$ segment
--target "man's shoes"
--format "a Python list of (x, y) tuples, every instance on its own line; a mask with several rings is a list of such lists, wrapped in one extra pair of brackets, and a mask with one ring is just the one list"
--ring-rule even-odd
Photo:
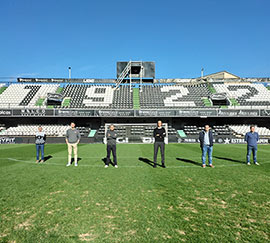
[(39, 161), (42, 163), (44, 163), (44, 160)]
[(78, 163), (75, 163), (75, 166), (78, 166)]
[(69, 163), (65, 166), (69, 167), (71, 164), (72, 163)]
[(208, 165), (212, 168), (213, 168), (215, 167), (211, 164)]
[(206, 168), (206, 165), (204, 164), (201, 166), (204, 168)]
[(260, 164), (257, 162), (254, 163), (254, 164), (259, 166)]
[(156, 163), (154, 163), (153, 168), (154, 168), (158, 167), (156, 165)]
[(249, 161), (247, 164), (248, 165), (250, 165)]
[(162, 167), (165, 168), (166, 168), (165, 164), (163, 162)]
[(116, 168), (118, 168), (118, 165), (113, 166)]
[(39, 163), (39, 160), (36, 160), (36, 163)]
[(104, 168), (108, 168), (108, 164), (107, 166), (106, 164)]

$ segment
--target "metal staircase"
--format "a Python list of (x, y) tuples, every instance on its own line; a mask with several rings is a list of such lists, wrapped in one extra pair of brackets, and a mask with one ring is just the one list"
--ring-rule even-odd
[(131, 70), (131, 63), (133, 62), (129, 61), (124, 69), (117, 79), (116, 82), (116, 88), (115, 86), (116, 90), (122, 82), (126, 77)]

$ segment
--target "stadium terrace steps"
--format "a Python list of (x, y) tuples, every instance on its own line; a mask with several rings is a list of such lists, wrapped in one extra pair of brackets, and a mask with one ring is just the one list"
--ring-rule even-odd
[[(69, 83), (61, 87), (57, 84), (33, 84), (21, 83), (3, 84), (0, 85), (0, 108), (35, 108), (38, 106), (44, 108), (59, 108), (102, 109), (160, 109), (214, 107), (211, 101), (208, 97), (215, 93), (225, 93), (227, 97), (230, 101), (230, 105), (222, 108), (260, 108), (262, 109), (270, 107), (270, 90), (261, 83), (236, 83), (226, 82), (224, 83), (206, 83), (163, 85), (143, 85), (141, 91), (137, 88), (133, 88), (130, 93), (130, 86), (125, 84), (121, 85), (115, 90), (113, 85), (109, 84), (73, 84)], [(61, 106), (46, 106), (46, 100), (48, 93), (62, 93), (64, 100)]]
[(137, 109), (136, 110), (140, 109), (140, 101), (139, 92), (139, 88), (133, 88), (133, 109)]
[[(19, 125), (15, 127), (10, 127), (5, 130), (3, 128), (1, 136), (2, 135), (11, 136), (34, 136), (36, 133), (38, 129), (39, 125), (35, 124), (26, 124), (24, 125)], [(43, 130), (46, 134), (47, 136), (56, 137), (65, 137), (67, 129), (71, 128), (70, 127), (69, 125), (49, 124), (45, 124), (47, 125), (42, 125)], [(95, 134), (96, 130), (90, 130), (90, 128), (86, 127), (77, 127), (82, 137), (83, 136), (87, 136), (90, 134)]]
[(57, 84), (39, 84), (11, 83), (5, 90), (1, 95), (0, 93), (0, 104), (1, 108), (8, 108), (10, 107), (15, 108), (30, 107), (28, 108), (34, 107), (32, 108), (36, 107), (36, 104), (40, 97), (41, 98), (46, 98), (49, 92), (50, 93), (54, 93), (59, 85)]
[(259, 83), (226, 83), (220, 84), (213, 84), (214, 87), (218, 93), (226, 93), (229, 99), (235, 99), (235, 100), (239, 105), (240, 106), (270, 106), (270, 92), (263, 84)]

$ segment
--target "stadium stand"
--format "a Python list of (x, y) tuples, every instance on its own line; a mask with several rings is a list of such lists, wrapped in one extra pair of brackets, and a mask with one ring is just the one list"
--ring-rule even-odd
[[(154, 125), (141, 125), (137, 124), (139, 125), (132, 125), (128, 126), (124, 125), (117, 125), (115, 128), (116, 133), (117, 131), (118, 137), (125, 136), (131, 136), (137, 137), (135, 136), (146, 137), (153, 137), (153, 131), (156, 126)], [(168, 127), (168, 135), (171, 136), (178, 136), (178, 134), (175, 128), (170, 125)], [(100, 126), (97, 133), (100, 136), (105, 136), (105, 128), (104, 126)]]
[(133, 94), (130, 90), (129, 86), (125, 85), (121, 85), (120, 88), (114, 91), (114, 95), (113, 102), (111, 107), (115, 109), (117, 108), (132, 109), (133, 107)]
[[(55, 92), (57, 88), (60, 85), (54, 84), (25, 84), (17, 83), (15, 84), (10, 84), (7, 88), (0, 96), (0, 107), (3, 108), (8, 108), (10, 107), (15, 108), (19, 108), (24, 107), (26, 106), (30, 108), (35, 107), (38, 100), (41, 99), (45, 100), (47, 96), (48, 92), (49, 93)], [(41, 106), (45, 107), (45, 105), (41, 105)]]
[[(172, 85), (164, 84), (153, 85), (146, 84), (142, 86), (140, 93), (138, 88), (134, 87), (130, 90), (130, 86), (123, 84), (116, 90), (112, 84), (60, 84), (55, 83), (51, 84), (14, 83), (8, 84), (0, 83), (0, 108), (33, 108), (37, 107), (44, 108), (53, 108), (98, 109), (160, 109), (218, 107), (213, 105), (210, 99), (211, 94), (216, 93), (218, 94), (225, 93), (230, 102), (227, 107), (234, 108), (258, 108), (263, 109), (270, 106), (270, 90), (265, 87), (263, 83), (220, 82), (218, 83), (177, 84)], [(63, 97), (62, 105), (47, 106), (47, 99), (48, 93), (60, 93)]]
[[(37, 132), (39, 125), (19, 125), (15, 127), (10, 127), (6, 129), (1, 130), (0, 135), (3, 136), (7, 135), (8, 136), (35, 136), (36, 132)], [(67, 129), (71, 128), (70, 127), (69, 125), (59, 125), (50, 124), (46, 125), (42, 125), (43, 130), (46, 134), (47, 136), (64, 137), (66, 134)], [(87, 135), (91, 132), (91, 128), (81, 127), (77, 127), (77, 128), (80, 132), (81, 136), (89, 136)]]
[(5, 130), (5, 124), (0, 124), (0, 133), (1, 135), (1, 131)]
[(148, 86), (143, 86), (142, 92), (140, 94), (140, 104), (141, 108), (164, 108), (187, 107), (201, 107), (205, 106), (203, 100), (204, 97), (208, 97), (211, 93), (206, 84), (195, 84), (193, 85), (168, 85), (160, 86), (162, 85)]
[[(225, 126), (214, 126), (212, 127), (213, 135), (231, 135), (233, 134), (231, 130), (228, 126), (224, 125)], [(184, 133), (187, 135), (196, 135), (198, 136), (200, 132), (204, 129), (204, 127), (190, 126), (184, 126)]]
[[(239, 137), (243, 137), (246, 133), (250, 131), (250, 125), (228, 125), (228, 126), (233, 132), (235, 136)], [(265, 127), (256, 127), (256, 132), (258, 132), (260, 136), (266, 137), (270, 137), (270, 129), (269, 129)]]
[(227, 83), (221, 83), (219, 84), (213, 84), (214, 89), (219, 93), (226, 93), (228, 97), (228, 98), (237, 100), (236, 101), (238, 106), (250, 108), (250, 106), (262, 107), (270, 105), (270, 91), (261, 83), (239, 83), (235, 84)]
[[(250, 131), (250, 125), (245, 125), (247, 124), (243, 125), (229, 125), (217, 126), (213, 126), (212, 131), (213, 131), (213, 135), (218, 136), (227, 136), (240, 137), (242, 138), (246, 133)], [(201, 131), (205, 128), (202, 127), (192, 126), (184, 126), (184, 134), (190, 136), (198, 136), (200, 131)], [(258, 132), (261, 137), (270, 137), (270, 129), (269, 129), (265, 127), (257, 127), (256, 125), (256, 132)]]
[(71, 100), (67, 105), (63, 105), (63, 107), (68, 108), (96, 108), (100, 109), (105, 108), (132, 108), (133, 106), (132, 97), (132, 93), (131, 95), (128, 86), (120, 86), (120, 88), (115, 91), (112, 85), (87, 85), (71, 84), (73, 85), (68, 85), (63, 89), (62, 93), (66, 98)]

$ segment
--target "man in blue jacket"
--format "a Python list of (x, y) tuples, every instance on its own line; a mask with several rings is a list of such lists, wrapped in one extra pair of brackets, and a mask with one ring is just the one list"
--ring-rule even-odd
[(199, 137), (200, 145), (202, 152), (202, 167), (205, 168), (206, 166), (206, 152), (208, 155), (208, 160), (209, 166), (213, 168), (212, 161), (213, 143), (213, 135), (211, 130), (210, 129), (209, 125), (205, 125), (204, 130), (200, 132)]
[(255, 127), (256, 126), (252, 125), (250, 127), (250, 132), (247, 132), (245, 135), (245, 140), (247, 143), (247, 165), (250, 165), (250, 160), (251, 150), (253, 154), (253, 161), (255, 165), (259, 165), (259, 163), (257, 161), (257, 143), (259, 139), (259, 136), (257, 132), (255, 132)]

